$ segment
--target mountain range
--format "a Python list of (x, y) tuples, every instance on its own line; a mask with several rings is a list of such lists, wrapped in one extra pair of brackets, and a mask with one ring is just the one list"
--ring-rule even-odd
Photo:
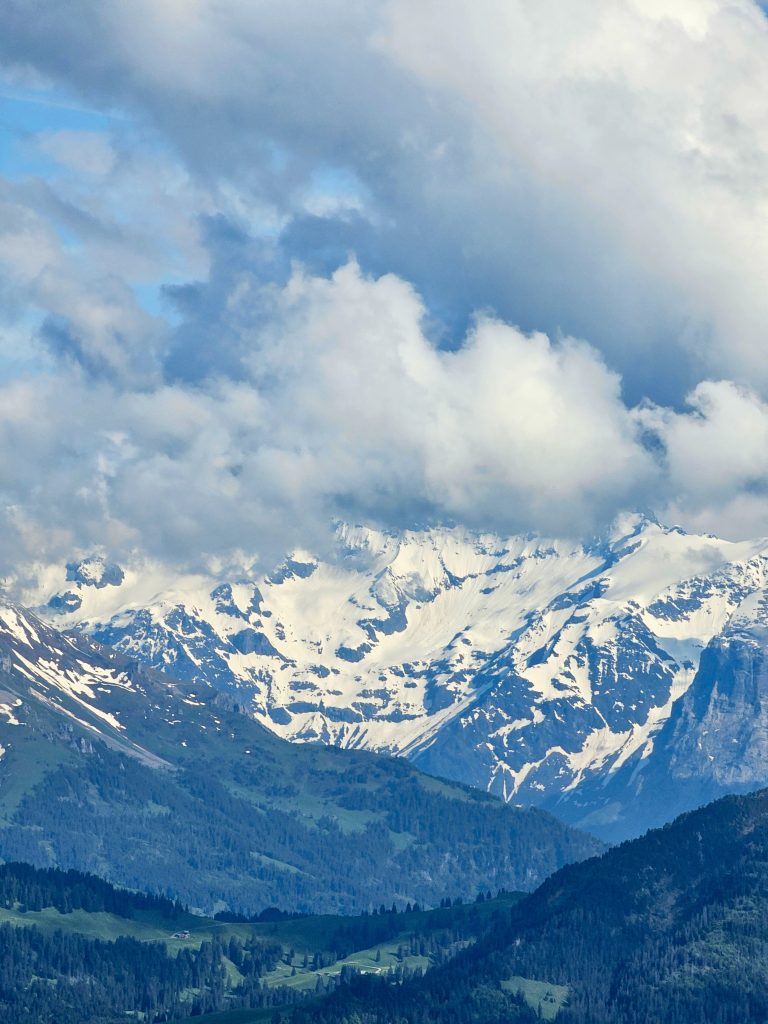
[(764, 598), (768, 576), (768, 541), (733, 542), (663, 526), (647, 515), (623, 515), (605, 534), (587, 543), (529, 537), (504, 538), (453, 528), (386, 533), (362, 527), (339, 526), (334, 550), (321, 559), (300, 551), (268, 574), (223, 579), (207, 574), (180, 574), (146, 562), (120, 566), (98, 556), (45, 570), (25, 599), (60, 629), (77, 630), (179, 680), (227, 693), (257, 721), (284, 739), (401, 754), (425, 771), (487, 791), (517, 805), (540, 807), (611, 842), (633, 835), (726, 792), (748, 790), (768, 782), (763, 662), (768, 615)]
[(203, 683), (178, 682), (82, 637), (67, 637), (20, 608), (0, 607), (0, 858), (91, 872), (126, 887), (160, 893), (201, 910), (252, 914), (268, 906), (316, 912), (359, 912), (375, 906), (437, 905), (441, 899), (489, 889), (532, 889), (556, 868), (597, 851), (601, 844), (537, 809), (520, 810), (484, 793), (427, 776), (405, 761), (367, 752), (288, 743), (248, 716), (234, 698)]

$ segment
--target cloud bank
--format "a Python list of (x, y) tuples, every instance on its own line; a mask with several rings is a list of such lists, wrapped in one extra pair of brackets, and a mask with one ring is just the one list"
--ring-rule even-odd
[[(49, 120), (18, 133), (0, 185), (0, 494), (5, 520), (0, 559), (9, 568), (22, 557), (62, 558), (77, 550), (142, 551), (181, 563), (273, 558), (295, 544), (322, 549), (333, 518), (357, 518), (394, 526), (452, 520), (502, 531), (589, 534), (623, 508), (645, 506), (684, 525), (734, 536), (768, 533), (768, 289), (768, 112), (768, 21), (752, 0), (613, 0), (460, 2), (372, 3), (176, 0), (71, 0), (37, 5), (8, 0), (0, 53), (7, 84), (51, 103)], [(61, 98), (96, 115), (81, 124), (54, 115)]]

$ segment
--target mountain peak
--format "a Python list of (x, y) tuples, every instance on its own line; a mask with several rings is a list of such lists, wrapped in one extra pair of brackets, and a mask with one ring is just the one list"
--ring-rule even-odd
[(103, 556), (94, 555), (77, 561), (69, 562), (66, 566), (66, 581), (85, 586), (100, 588), (108, 586), (118, 586), (124, 581), (124, 572), (119, 565), (107, 561)]

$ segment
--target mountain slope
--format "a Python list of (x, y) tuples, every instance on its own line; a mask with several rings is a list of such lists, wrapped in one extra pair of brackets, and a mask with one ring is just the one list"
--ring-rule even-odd
[[(479, 535), (455, 528), (387, 535), (360, 528), (340, 527), (337, 552), (325, 561), (298, 554), (268, 576), (227, 582), (203, 576), (176, 577), (149, 565), (122, 569), (95, 558), (69, 565), (65, 581), (50, 569), (36, 595), (50, 595), (43, 614), (65, 627), (77, 627), (156, 668), (235, 694), (257, 720), (285, 738), (404, 753), (425, 771), (483, 788), (513, 802), (543, 807), (612, 839), (640, 832), (650, 819), (631, 813), (636, 790), (660, 731), (695, 678), (702, 651), (755, 596), (764, 592), (768, 578), (768, 542), (733, 543), (665, 528), (647, 517), (624, 516), (606, 536), (588, 544)], [(722, 791), (705, 765), (700, 796), (706, 800)], [(754, 762), (749, 785), (768, 783), (768, 775)]]
[(358, 910), (384, 902), (435, 904), (444, 896), (485, 888), (530, 889), (564, 862), (593, 853), (596, 843), (543, 813), (519, 811), (485, 795), (423, 775), (405, 762), (368, 753), (286, 743), (244, 714), (234, 700), (202, 684), (178, 684), (115, 653), (63, 635), (16, 607), (0, 609), (0, 853), (4, 858), (91, 871), (128, 886), (165, 892), (195, 907), (253, 912), (273, 903), (289, 909)]
[[(493, 1024), (505, 1020), (557, 1019), (559, 1024), (757, 1024), (768, 1019), (768, 790), (745, 797), (728, 797), (677, 819), (673, 824), (611, 850), (601, 857), (563, 869), (510, 911), (506, 923), (446, 967), (399, 988), (361, 979), (338, 993), (325, 1006), (298, 1013), (298, 1021), (348, 1022), (366, 1020), (376, 1024), (405, 1021)], [(527, 1010), (511, 993), (520, 993), (530, 1006)], [(538, 1005), (535, 997), (550, 992), (549, 1001)]]
[[(702, 652), (699, 668), (690, 687), (672, 708), (671, 715), (657, 735), (651, 752), (644, 760), (636, 754), (602, 784), (602, 797), (608, 806), (616, 809), (608, 826), (601, 829), (603, 835), (620, 834), (627, 824), (622, 819), (630, 815), (634, 827), (656, 827), (673, 815), (724, 794), (747, 792), (768, 781), (768, 595), (760, 591), (748, 597)], [(573, 801), (588, 808), (595, 802), (588, 783)], [(593, 818), (585, 817), (585, 825), (596, 824)]]

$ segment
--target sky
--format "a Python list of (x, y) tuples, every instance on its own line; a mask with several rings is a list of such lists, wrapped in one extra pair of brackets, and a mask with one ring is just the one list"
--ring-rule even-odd
[(39, 0), (5, 0), (0, 57), (0, 570), (100, 551), (122, 559), (139, 553), (185, 567), (247, 567), (299, 547), (323, 553), (340, 518), (394, 529), (449, 522), (501, 532), (591, 537), (625, 509), (649, 509), (664, 522), (733, 538), (768, 535), (768, 21), (754, 0), (358, 0)]

